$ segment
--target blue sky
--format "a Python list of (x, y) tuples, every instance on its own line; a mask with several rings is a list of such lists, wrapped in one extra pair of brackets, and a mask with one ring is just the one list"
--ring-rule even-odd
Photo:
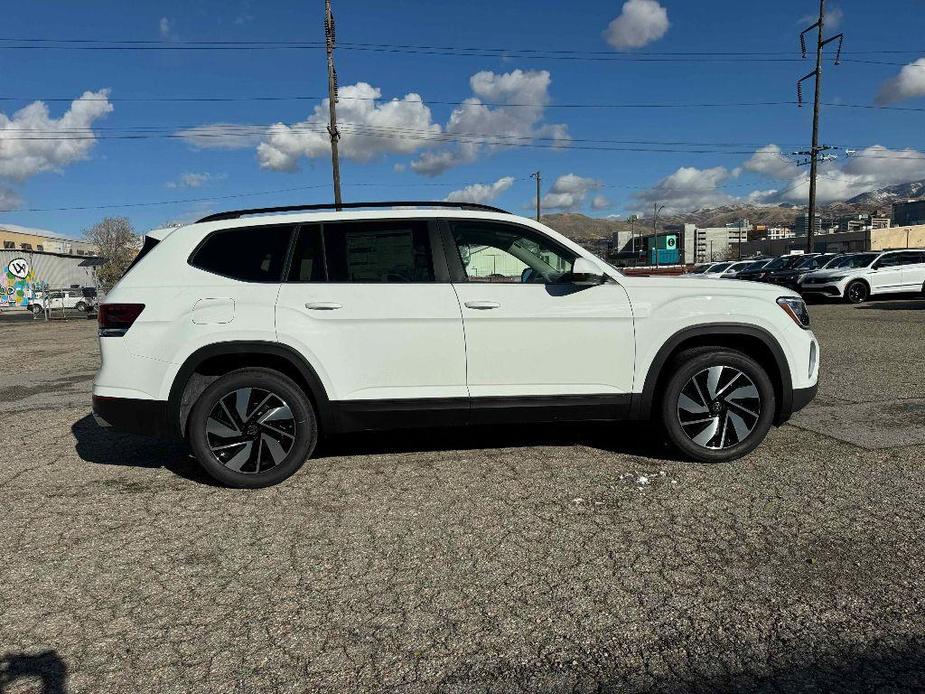
[[(344, 141), (344, 199), (441, 199), (449, 195), (487, 201), (521, 213), (533, 204), (532, 170), (542, 170), (547, 207), (604, 216), (646, 211), (655, 200), (679, 211), (744, 199), (771, 204), (805, 199), (805, 169), (794, 166), (790, 151), (808, 146), (812, 110), (785, 103), (796, 99), (795, 81), (813, 67), (799, 58), (798, 34), (817, 5), (813, 0), (744, 3), (734, 0), (642, 0), (570, 3), (548, 0), (452, 3), (417, 1), (335, 0)], [(0, 210), (0, 221), (76, 234), (108, 214), (127, 215), (140, 231), (225, 208), (331, 201), (329, 156), (312, 114), (327, 90), (322, 48), (251, 50), (159, 50), (207, 41), (320, 42), (321, 1), (124, 3), (108, 0), (88, 3), (22, 2), (6, 10), (0, 39), (73, 39), (107, 41), (150, 41), (158, 50), (64, 50), (0, 40)], [(842, 199), (875, 187), (925, 177), (925, 3), (920, 0), (832, 3), (832, 33), (847, 33), (842, 66), (825, 65), (822, 140), (843, 148), (823, 169), (819, 192), (824, 200)], [(165, 97), (236, 97), (240, 102), (162, 102)], [(395, 46), (455, 47), (475, 51), (425, 52)], [(38, 99), (76, 99), (88, 91), (92, 97), (82, 102), (47, 101), (47, 119)], [(587, 108), (600, 105), (671, 105), (667, 108)], [(59, 208), (137, 205), (129, 207), (55, 211)], [(370, 50), (350, 44), (385, 44), (385, 50)], [(260, 102), (249, 97), (304, 97)], [(22, 132), (41, 133), (39, 139), (23, 139)]]

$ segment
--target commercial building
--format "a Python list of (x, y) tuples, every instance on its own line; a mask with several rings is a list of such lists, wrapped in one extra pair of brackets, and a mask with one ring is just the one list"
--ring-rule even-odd
[[(815, 234), (827, 234), (832, 233), (838, 230), (838, 224), (833, 218), (825, 217), (816, 212), (815, 219)], [(808, 224), (809, 216), (807, 212), (798, 216), (795, 221), (794, 227), (795, 235), (804, 237), (807, 236)]]
[(20, 307), (27, 308), (38, 291), (42, 288), (59, 289), (89, 287), (96, 288), (98, 284), (94, 270), (101, 260), (98, 256), (51, 253), (43, 251), (6, 249), (0, 251), (0, 309)]
[(749, 232), (753, 229), (746, 219), (741, 222), (715, 228), (696, 228), (694, 232), (693, 255), (693, 262), (710, 262), (738, 258), (740, 245), (748, 241)]
[(905, 202), (894, 204), (892, 210), (893, 225), (901, 227), (925, 224), (925, 199), (920, 200), (912, 200)]
[(92, 244), (85, 241), (70, 238), (48, 231), (4, 223), (0, 223), (0, 250), (14, 251), (13, 250), (46, 252), (66, 255), (93, 256), (98, 253), (98, 249)]

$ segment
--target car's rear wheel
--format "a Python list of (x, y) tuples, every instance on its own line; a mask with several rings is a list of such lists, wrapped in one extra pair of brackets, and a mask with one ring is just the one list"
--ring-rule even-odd
[(75, 309), (81, 312), (86, 312), (88, 308), (86, 303), (81, 301), (82, 302), (78, 302), (75, 306)]
[(36, 304), (32, 303), (34, 304), (31, 304), (30, 308), (34, 316), (36, 316), (40, 315), (43, 311), (42, 307), (40, 305)]
[(774, 388), (764, 368), (753, 359), (740, 352), (718, 348), (683, 351), (673, 362), (673, 373), (666, 386), (661, 403), (662, 423), (671, 442), (686, 456), (704, 462), (727, 462), (743, 456), (755, 449), (763, 440), (771, 427), (776, 406)]
[(844, 298), (850, 303), (855, 304), (860, 304), (867, 300), (869, 294), (869, 290), (867, 286), (863, 281), (855, 280), (846, 287)]
[(212, 383), (201, 395), (191, 411), (187, 427), (189, 442), (195, 456), (208, 474), (225, 485), (244, 488), (257, 488), (271, 486), (283, 481), (299, 469), (314, 450), (318, 436), (317, 421), (311, 402), (302, 389), (286, 376), (270, 369), (252, 368), (231, 372)]

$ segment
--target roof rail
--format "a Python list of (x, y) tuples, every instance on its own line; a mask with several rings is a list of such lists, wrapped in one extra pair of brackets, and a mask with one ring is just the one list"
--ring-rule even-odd
[(198, 220), (198, 223), (237, 219), (244, 216), (275, 213), (306, 211), (335, 210), (373, 208), (412, 207), (435, 208), (443, 208), (484, 211), (508, 214), (506, 210), (491, 206), (476, 203), (462, 202), (432, 201), (379, 201), (375, 202), (356, 202), (336, 204), (313, 204), (244, 209), (215, 213)]

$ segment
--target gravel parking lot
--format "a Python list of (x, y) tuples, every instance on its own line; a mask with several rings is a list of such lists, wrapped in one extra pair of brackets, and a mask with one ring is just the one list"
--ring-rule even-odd
[(810, 308), (822, 348), (823, 372), (818, 399), (747, 458), (730, 465), (710, 466), (675, 461), (650, 433), (637, 428), (553, 427), (368, 436), (331, 442), (290, 481), (271, 490), (226, 490), (209, 484), (179, 445), (100, 431), (88, 414), (90, 385), (98, 360), (94, 322), (0, 319), (0, 337), (8, 350), (0, 380), (3, 461), (0, 488), (0, 691), (447, 691), (922, 691), (925, 678), (925, 299), (898, 299), (856, 307), (824, 303)]

